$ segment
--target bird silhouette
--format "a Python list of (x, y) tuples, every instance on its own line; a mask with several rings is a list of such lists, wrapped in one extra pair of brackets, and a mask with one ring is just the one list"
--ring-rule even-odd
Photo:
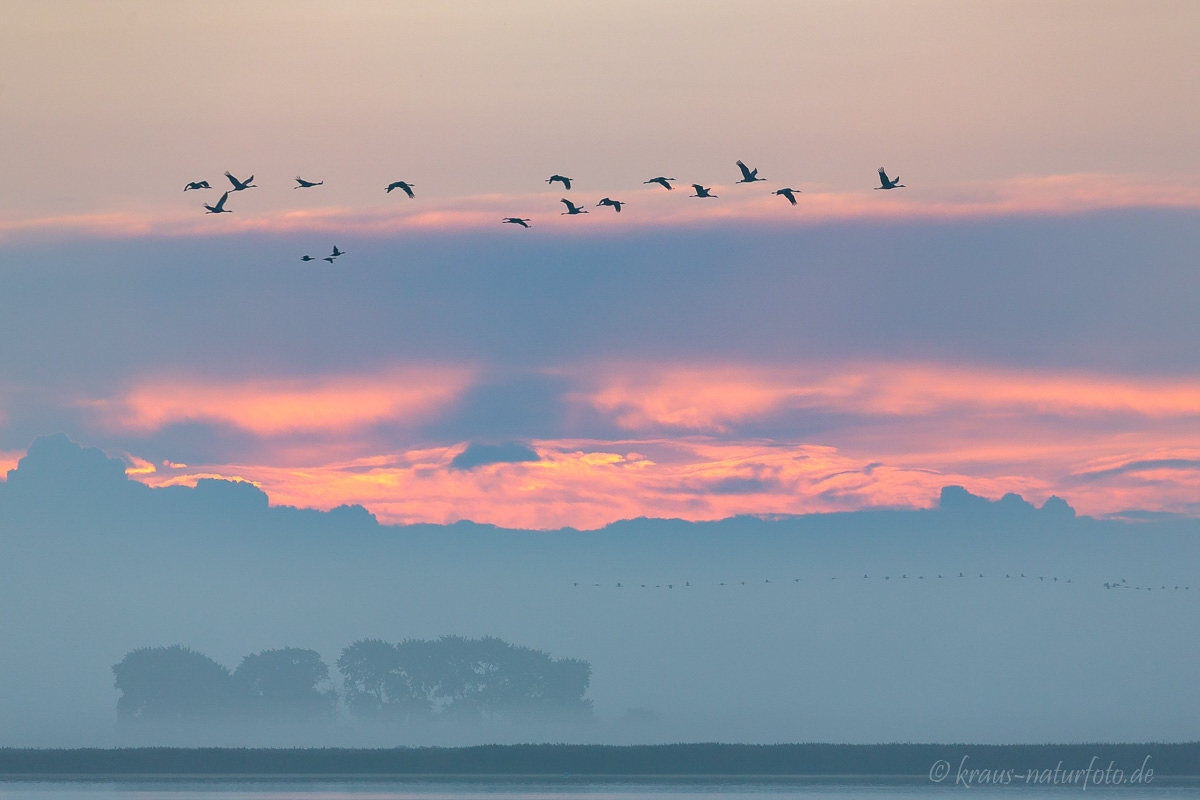
[(502, 223), (507, 224), (514, 224), (519, 225), (524, 228), (528, 228), (530, 227), (528, 223), (531, 220), (520, 218), (510, 217), (502, 220)]
[(699, 184), (691, 184), (696, 191), (696, 194), (689, 196), (692, 197), (708, 198), (710, 197), (715, 198), (719, 196), (711, 194), (711, 190)]
[(671, 181), (678, 180), (675, 178), (671, 178), (659, 176), (643, 182), (645, 184), (658, 184), (669, 190), (673, 190), (674, 187), (668, 182)]
[(205, 179), (204, 181), (190, 182), (186, 185), (183, 191), (212, 188)]
[(324, 181), (313, 182), (307, 181), (298, 176), (294, 179), (298, 182), (298, 186), (294, 187), (294, 189), (303, 188), (309, 188), (322, 185)]
[(389, 193), (395, 189), (401, 189), (410, 199), (414, 199), (414, 194), (411, 188), (416, 185), (403, 181), (397, 181), (390, 184), (386, 187), (386, 192)]
[(335, 260), (335, 256), (329, 256), (322, 259), (323, 260), (327, 261), (332, 264), (333, 264)]
[(215, 205), (204, 204), (204, 207), (209, 210), (205, 213), (232, 213), (229, 209), (223, 208), (230, 192), (226, 191), (217, 202)]
[(306, 254), (306, 255), (302, 256), (300, 260), (304, 262), (313, 261), (311, 260), (316, 260), (315, 258), (311, 256)]
[(335, 245), (331, 254), (331, 258), (335, 258), (345, 254), (345, 251), (340, 251), (338, 247)]
[(739, 183), (748, 183), (765, 180), (765, 179), (757, 177), (758, 169), (750, 170), (741, 160), (737, 160), (736, 165), (742, 173), (742, 179), (736, 182)]
[(794, 195), (796, 193), (800, 193), (800, 189), (784, 188), (773, 192), (771, 194), (784, 197), (789, 201), (791, 205), (795, 206), (797, 202)]
[(587, 211), (575, 205), (570, 201), (564, 198), (560, 201), (565, 204), (568, 210), (560, 213), (563, 215), (574, 215), (588, 213)]
[(883, 167), (879, 167), (878, 170), (878, 174), (881, 182), (881, 186), (873, 188), (878, 189), (889, 190), (895, 188), (905, 188), (905, 185), (899, 183), (899, 177), (897, 176), (893, 179), (889, 179)]
[(240, 191), (249, 188), (258, 188), (252, 182), (255, 176), (251, 175), (246, 181), (241, 181), (236, 178), (228, 171), (224, 173), (233, 185), (233, 191)]
[(561, 182), (566, 190), (571, 190), (571, 178), (555, 174), (550, 177), (546, 182), (552, 185), (556, 181)]
[(626, 203), (623, 201), (616, 201), (606, 197), (605, 196), (596, 206), (612, 206), (618, 214), (621, 210), (621, 206)]

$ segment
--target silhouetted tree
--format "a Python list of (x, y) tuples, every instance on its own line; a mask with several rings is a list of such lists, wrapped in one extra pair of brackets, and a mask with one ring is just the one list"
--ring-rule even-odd
[(232, 675), (247, 705), (245, 710), (255, 718), (269, 720), (314, 720), (331, 717), (336, 705), (336, 695), (329, 683), (329, 670), (316, 651), (296, 648), (281, 648), (245, 656)]
[(226, 717), (237, 708), (236, 688), (229, 670), (203, 654), (180, 645), (140, 648), (129, 653), (112, 668), (115, 678), (114, 686), (122, 693), (117, 702), (118, 722), (126, 724), (140, 722), (187, 723)]
[(411, 662), (406, 666), (405, 655), (411, 655), (412, 647), (404, 651), (396, 645), (376, 639), (364, 639), (356, 642), (344, 649), (337, 662), (337, 667), (345, 679), (344, 698), (348, 709), (354, 714), (365, 718), (384, 719), (407, 718), (426, 714), (430, 708), (422, 676), (415, 674), (419, 668)]
[(459, 719), (478, 719), (482, 716), (539, 716), (568, 714), (591, 715), (591, 703), (583, 698), (590, 681), (590, 664), (576, 659), (553, 660), (547, 653), (522, 646), (515, 646), (494, 637), (470, 640), (455, 636), (445, 636), (433, 644), (436, 654), (432, 660), (439, 667), (438, 678), (433, 684), (435, 694), (432, 701), (441, 706), (445, 715)]

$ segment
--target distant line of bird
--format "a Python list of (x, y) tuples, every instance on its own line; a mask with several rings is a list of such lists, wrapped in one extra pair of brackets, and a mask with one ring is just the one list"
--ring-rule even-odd
[[(764, 578), (761, 582), (751, 581), (720, 582), (713, 584), (692, 584), (689, 580), (682, 583), (658, 583), (654, 584), (617, 582), (613, 584), (592, 583), (591, 588), (666, 588), (670, 590), (677, 588), (692, 588), (706, 585), (721, 587), (773, 584), (772, 580)], [(1131, 585), (1123, 578), (1119, 581), (1110, 581), (1102, 583), (1104, 590), (1123, 589), (1153, 591), (1156, 587), (1148, 586), (1144, 587)], [(911, 579), (905, 572), (899, 576), (883, 575), (874, 577), (883, 581), (898, 580), (925, 580), (926, 576), (920, 574)], [(1073, 584), (1072, 579), (1068, 578), (1062, 581), (1056, 576), (1037, 576), (1038, 582)], [(1169, 586), (1164, 584), (1157, 588), (1161, 591), (1190, 591), (1190, 585), (1177, 585)], [(961, 572), (956, 577), (960, 579), (985, 579), (984, 573), (968, 576)], [(1026, 573), (1011, 574), (1006, 572), (1003, 579), (1027, 579)], [(871, 579), (870, 574), (864, 574), (859, 578), (848, 578), (849, 581)], [(586, 585), (576, 580), (571, 585), (576, 588)], [(794, 578), (789, 581), (798, 584), (802, 582), (802, 578)], [(944, 579), (944, 574), (937, 574), (933, 580)], [(838, 576), (830, 576), (828, 580), (838, 580)], [(787, 581), (775, 581), (786, 586)]]
[[(208, 214), (232, 213), (225, 205), (230, 193), (256, 187), (253, 174), (243, 182), (226, 170), (225, 175), (232, 185), (232, 189), (225, 191), (215, 204), (204, 204)], [(752, 169), (739, 159), (736, 163), (742, 177), (736, 183), (752, 183), (765, 181), (758, 173), (758, 168)], [(880, 166), (878, 174), (881, 185), (873, 188), (885, 190), (906, 187), (899, 182), (899, 177), (889, 178), (884, 168)], [(384, 187), (387, 194), (399, 188), (411, 199), (415, 199), (414, 184), (406, 181), (395, 181)], [(787, 187), (772, 191), (772, 195), (783, 197), (794, 207), (797, 203), (795, 195), (802, 192), (798, 189)], [(564, 198), (560, 200), (567, 209), (561, 215), (576, 215), (588, 213), (584, 207)], [(692, 187), (696, 192), (688, 197), (704, 198), (717, 198), (710, 188), (698, 183), (692, 183)], [(678, 180), (672, 177), (658, 176), (642, 182), (646, 184), (657, 184), (668, 190), (675, 189), (671, 182)], [(597, 202), (597, 207), (611, 207), (619, 214), (626, 202), (606, 197)], [(573, 178), (555, 174), (546, 180), (547, 184), (561, 183), (565, 191), (571, 190)], [(531, 218), (507, 217), (501, 220), (502, 224), (514, 224), (528, 229)], [(293, 189), (310, 188), (323, 185), (324, 181), (310, 181), (296, 175), (297, 184)], [(184, 186), (184, 191), (212, 188), (207, 180), (189, 182)], [(323, 259), (331, 263), (340, 253), (335, 249), (334, 255)], [(306, 261), (317, 260), (305, 255), (301, 260)]]
[[(894, 578), (898, 580), (925, 580), (927, 576), (919, 575), (912, 577), (903, 572), (900, 576), (884, 575), (876, 575), (874, 579), (889, 581)], [(652, 588), (660, 588), (693, 587), (689, 580), (682, 583), (654, 584)], [(1024, 573), (1005, 573), (1003, 579), (1033, 579)], [(975, 575), (967, 575), (960, 571), (955, 577), (959, 579), (983, 579), (987, 577), (982, 573)], [(1039, 582), (1044, 582), (1048, 580), (1053, 583), (1060, 583), (1060, 578), (1056, 576), (1036, 576)], [(721, 582), (714, 584), (709, 584), (722, 587), (735, 585), (746, 586), (748, 582), (744, 580), (731, 583)], [(849, 580), (871, 580), (873, 576), (864, 573), (861, 578), (840, 576)], [(629, 587), (650, 588), (650, 584), (629, 584)], [(616, 582), (613, 588), (626, 588), (622, 582)], [(942, 573), (930, 578), (934, 580), (946, 578)], [(798, 577), (790, 579), (792, 583), (799, 583), (804, 579)], [(763, 579), (760, 584), (773, 584), (771, 579)], [(601, 588), (605, 584), (593, 583), (592, 587)], [(1067, 578), (1061, 583), (1068, 584), (1072, 583), (1072, 579)], [(583, 585), (577, 581), (572, 583), (573, 588)], [(838, 580), (839, 576), (829, 576), (828, 580)], [(775, 583), (785, 584), (789, 581), (776, 581)], [(1105, 588), (1113, 588), (1109, 584), (1105, 584)], [(759, 583), (754, 580), (751, 584)]]

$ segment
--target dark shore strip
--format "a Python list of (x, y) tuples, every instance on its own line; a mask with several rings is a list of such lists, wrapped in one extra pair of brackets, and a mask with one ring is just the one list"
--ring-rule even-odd
[(217, 775), (236, 776), (480, 776), (484, 775), (709, 776), (906, 776), (929, 779), (934, 765), (944, 761), (950, 776), (940, 782), (949, 786), (960, 769), (1026, 772), (1056, 769), (1119, 768), (1128, 778), (1137, 768), (1152, 769), (1154, 777), (1200, 777), (1200, 742), (1168, 744), (983, 745), (927, 744), (800, 744), (754, 745), (704, 743), (688, 744), (615, 746), (599, 745), (491, 745), (453, 748), (435, 747), (380, 749), (122, 748), (110, 749), (30, 749), (0, 748), (0, 775), (14, 777)]

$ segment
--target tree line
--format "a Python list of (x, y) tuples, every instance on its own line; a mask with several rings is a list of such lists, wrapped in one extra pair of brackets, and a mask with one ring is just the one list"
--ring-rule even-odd
[(211, 723), (216, 722), (331, 723), (342, 711), (356, 718), (389, 725), (438, 719), (463, 722), (554, 717), (591, 718), (591, 701), (584, 698), (592, 676), (590, 663), (576, 658), (552, 658), (548, 653), (490, 637), (474, 639), (446, 635), (438, 640), (406, 640), (395, 644), (378, 639), (362, 639), (346, 647), (336, 662), (340, 685), (316, 651), (297, 648), (271, 649), (248, 655), (232, 671), (201, 652), (180, 645), (139, 648), (128, 653), (112, 668), (120, 695), (117, 704), (118, 725)]

